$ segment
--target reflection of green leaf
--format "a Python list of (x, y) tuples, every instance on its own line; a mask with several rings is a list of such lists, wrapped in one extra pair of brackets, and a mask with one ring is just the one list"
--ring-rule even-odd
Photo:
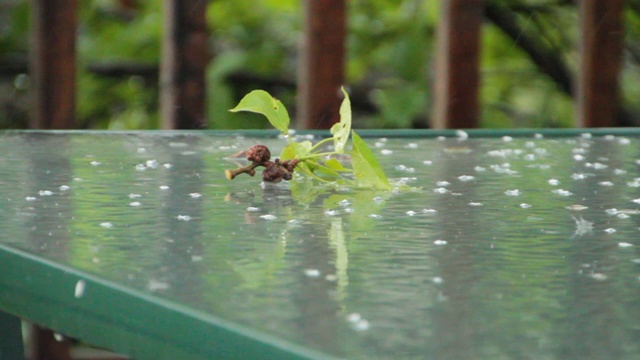
[(372, 151), (360, 137), (352, 130), (353, 151), (351, 152), (352, 158), (353, 171), (359, 186), (368, 187), (384, 190), (391, 190), (391, 187), (382, 168), (377, 161)]
[(254, 90), (245, 96), (236, 107), (230, 110), (232, 112), (247, 111), (261, 114), (265, 116), (273, 126), (284, 134), (288, 133), (288, 128), (290, 120), (287, 110), (282, 103), (263, 90)]
[(337, 153), (344, 153), (344, 148), (348, 140), (351, 127), (351, 109), (350, 100), (347, 92), (342, 87), (342, 91), (344, 95), (344, 99), (342, 103), (339, 111), (340, 115), (340, 122), (335, 124), (331, 127), (330, 131), (333, 136), (334, 140), (334, 151)]

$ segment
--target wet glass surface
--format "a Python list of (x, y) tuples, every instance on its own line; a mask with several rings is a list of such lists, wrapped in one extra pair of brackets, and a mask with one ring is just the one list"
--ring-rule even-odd
[(259, 178), (243, 175), (229, 182), (223, 171), (238, 164), (224, 158), (257, 143), (266, 143), (275, 154), (286, 144), (284, 140), (198, 135), (6, 133), (0, 136), (0, 242), (142, 291), (338, 356), (353, 358), (520, 358), (636, 358), (640, 352), (640, 138), (618, 136), (553, 138), (439, 139), (367, 139), (390, 178), (420, 189), (394, 192), (322, 186), (302, 180), (262, 188)]

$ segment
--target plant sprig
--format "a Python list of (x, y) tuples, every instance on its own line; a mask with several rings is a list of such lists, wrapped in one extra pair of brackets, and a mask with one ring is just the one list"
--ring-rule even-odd
[[(248, 111), (264, 115), (272, 125), (288, 138), (288, 144), (282, 150), (279, 158), (272, 162), (268, 158), (265, 162), (253, 161), (251, 165), (233, 170), (227, 170), (227, 177), (231, 179), (240, 173), (255, 174), (255, 167), (264, 166), (263, 179), (267, 181), (274, 179), (273, 174), (280, 171), (285, 177), (275, 177), (275, 183), (283, 179), (289, 180), (294, 168), (321, 182), (331, 182), (353, 184), (360, 187), (372, 188), (380, 190), (391, 190), (391, 186), (382, 168), (369, 147), (351, 128), (351, 107), (348, 93), (342, 88), (344, 99), (339, 110), (340, 121), (331, 127), (330, 132), (332, 136), (313, 144), (308, 140), (297, 142), (288, 136), (290, 119), (287, 111), (282, 103), (263, 90), (255, 90), (247, 94), (231, 112)], [(351, 168), (345, 167), (336, 156), (344, 154), (351, 136), (352, 144), (350, 153), (352, 161)], [(333, 141), (333, 151), (327, 151), (323, 146)]]

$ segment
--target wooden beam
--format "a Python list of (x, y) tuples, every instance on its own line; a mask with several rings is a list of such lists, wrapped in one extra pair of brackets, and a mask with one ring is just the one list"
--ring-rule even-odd
[(303, 42), (301, 48), (301, 59), (298, 71), (298, 94), (297, 115), (298, 123), (304, 129), (328, 129), (335, 123), (339, 121), (339, 109), (342, 98), (340, 88), (344, 83), (346, 20), (346, 0), (303, 0), (304, 15), (303, 24)]
[(30, 72), (33, 105), (30, 123), (31, 128), (48, 129), (70, 129), (75, 127), (76, 56), (75, 45), (77, 22), (77, 0), (31, 0), (31, 36), (32, 40), (30, 56)]
[(438, 28), (436, 55), (434, 103), (434, 111), (432, 127), (437, 129), (450, 128), (474, 128), (478, 127), (479, 102), (478, 97), (480, 83), (479, 78), (479, 66), (480, 34), (483, 15), (483, 0), (442, 0), (441, 5), (441, 19)]
[(206, 69), (209, 60), (208, 45), (208, 33), (206, 23), (207, 0), (164, 0), (164, 26), (162, 62), (160, 78), (161, 92), (161, 105), (162, 127), (166, 129), (201, 129), (207, 127), (206, 114), (206, 83), (205, 79)]
[(622, 13), (624, 0), (581, 0), (580, 5), (580, 26), (581, 30), (580, 51), (580, 69), (578, 78), (577, 95), (577, 122), (579, 127), (606, 127), (615, 126), (620, 113), (619, 90), (618, 78), (621, 67), (624, 34), (622, 22)]

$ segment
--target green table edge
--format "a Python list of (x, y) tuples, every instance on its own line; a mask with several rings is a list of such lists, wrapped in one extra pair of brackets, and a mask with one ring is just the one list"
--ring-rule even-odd
[[(52, 329), (66, 335), (139, 359), (254, 359), (261, 358), (284, 359), (326, 359), (332, 356), (285, 341), (278, 338), (186, 307), (145, 293), (139, 292), (56, 263), (0, 243), (0, 310)], [(79, 281), (84, 281), (84, 292), (77, 298), (76, 286)]]

